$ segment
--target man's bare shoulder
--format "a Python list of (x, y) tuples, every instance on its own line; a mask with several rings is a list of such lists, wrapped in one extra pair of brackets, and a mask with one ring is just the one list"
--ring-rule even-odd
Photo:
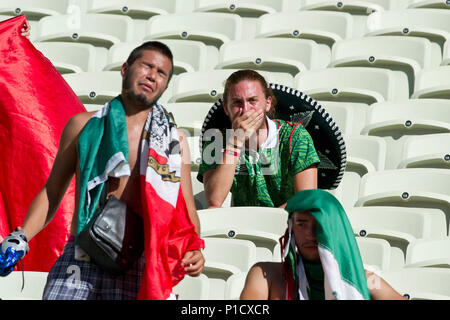
[(64, 129), (65, 135), (69, 138), (76, 138), (83, 129), (84, 128), (86, 124), (96, 112), (97, 111), (91, 111), (89, 112), (83, 112), (73, 115), (67, 122)]

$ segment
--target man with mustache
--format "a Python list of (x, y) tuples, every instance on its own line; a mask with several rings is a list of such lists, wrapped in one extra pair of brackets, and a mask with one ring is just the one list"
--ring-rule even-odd
[(329, 193), (320, 189), (304, 190), (297, 193), (289, 200), (285, 209), (289, 212), (288, 228), (282, 240), (282, 263), (270, 262), (263, 262), (255, 264), (248, 273), (240, 298), (244, 300), (329, 300), (356, 300), (363, 299), (386, 300), (407, 300), (379, 276), (364, 269), (361, 258), (352, 229), (344, 210), (337, 199)]
[[(134, 49), (120, 70), (123, 80), (121, 94), (98, 111), (78, 113), (68, 121), (62, 133), (58, 151), (51, 172), (45, 185), (32, 202), (23, 223), (8, 240), (20, 241), (27, 248), (26, 242), (30, 240), (51, 221), (74, 175), (76, 179), (75, 210), (71, 224), (70, 238), (63, 252), (50, 271), (44, 293), (44, 299), (172, 299), (171, 286), (182, 279), (185, 273), (192, 276), (200, 275), (205, 261), (200, 250), (205, 245), (199, 237), (200, 227), (192, 193), (189, 153), (186, 137), (178, 130), (170, 117), (158, 101), (166, 89), (173, 73), (173, 57), (169, 48), (161, 42), (149, 41)], [(142, 216), (145, 236), (145, 252), (132, 268), (119, 276), (112, 275), (96, 266), (77, 244), (77, 236), (87, 225), (99, 204), (99, 195), (105, 187), (108, 197), (112, 195), (126, 204), (128, 209)], [(74, 283), (69, 269), (75, 266), (78, 273)], [(150, 167), (151, 159), (156, 159), (156, 168)], [(109, 158), (107, 152), (118, 151)], [(98, 171), (92, 170), (96, 164)]]

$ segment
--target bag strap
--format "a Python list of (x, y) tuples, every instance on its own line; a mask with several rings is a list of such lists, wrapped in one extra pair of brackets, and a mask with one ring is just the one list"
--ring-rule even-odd
[(100, 200), (99, 204), (100, 208), (103, 208), (107, 201), (108, 187), (108, 180), (109, 182), (108, 178), (104, 183), (102, 193), (101, 192)]

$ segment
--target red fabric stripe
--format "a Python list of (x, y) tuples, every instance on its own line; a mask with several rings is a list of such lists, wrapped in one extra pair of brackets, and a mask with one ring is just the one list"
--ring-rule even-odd
[[(304, 125), (300, 122), (299, 121), (296, 125), (295, 123), (293, 130), (291, 132), (289, 140), (289, 151), (290, 155), (292, 151), (291, 148), (291, 142), (293, 134), (295, 130), (298, 125)], [(292, 124), (288, 122), (288, 124), (292, 126), (294, 124)]]

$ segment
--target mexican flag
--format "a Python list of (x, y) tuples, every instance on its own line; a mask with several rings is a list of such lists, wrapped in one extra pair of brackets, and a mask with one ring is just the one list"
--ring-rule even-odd
[(317, 222), (316, 233), (320, 262), (323, 272), (323, 283), (324, 299), (329, 300), (355, 300), (370, 299), (365, 273), (361, 257), (351, 225), (343, 208), (339, 202), (332, 194), (320, 189), (298, 191), (288, 202), (285, 209), (290, 213), (287, 231), (281, 240), (282, 246), (282, 255), (284, 262), (284, 271), (287, 277), (288, 297), (292, 299), (296, 296), (300, 299), (310, 299), (310, 285), (305, 274), (305, 265), (300, 255), (296, 253), (296, 245), (294, 236), (292, 232), (292, 212), (310, 212)]
[[(44, 186), (51, 170), (58, 147), (60, 136), (65, 125), (71, 116), (84, 111), (84, 107), (72, 90), (48, 59), (39, 52), (28, 39), (19, 34), (26, 20), (26, 16), (19, 16), (0, 23), (0, 184), (0, 241), (18, 226), (22, 225), (28, 209), (33, 199)], [(25, 270), (48, 272), (61, 253), (69, 235), (70, 225), (74, 210), (75, 184), (73, 180), (53, 219), (46, 228), (29, 242), (30, 250), (23, 260)]]

